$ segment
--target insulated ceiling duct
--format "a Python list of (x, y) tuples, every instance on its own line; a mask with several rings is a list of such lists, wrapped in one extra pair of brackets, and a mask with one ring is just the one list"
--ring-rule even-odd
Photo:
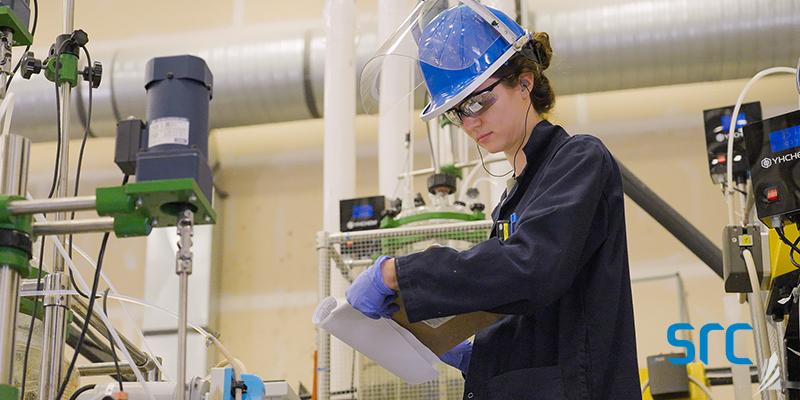
[[(800, 3), (796, 0), (662, 0), (637, 2), (548, 14), (531, 15), (532, 30), (549, 32), (555, 57), (547, 72), (559, 95), (751, 77), (765, 67), (795, 65), (800, 54)], [(93, 58), (104, 62), (103, 84), (94, 93), (92, 132), (99, 136), (114, 136), (116, 120), (130, 116), (143, 118), (145, 109), (144, 66), (148, 59), (158, 56), (188, 53), (204, 58), (214, 74), (214, 90), (210, 113), (210, 127), (219, 128), (319, 118), (322, 114), (325, 36), (319, 24), (293, 23), (289, 25), (188, 33), (105, 43), (92, 43)], [(11, 129), (36, 141), (55, 140), (55, 86), (39, 75), (28, 81), (16, 77), (11, 89), (18, 96)], [(358, 71), (376, 48), (375, 23), (361, 26), (357, 43)], [(83, 84), (82, 89), (73, 91), (71, 135), (75, 137), (82, 135), (87, 91)]]

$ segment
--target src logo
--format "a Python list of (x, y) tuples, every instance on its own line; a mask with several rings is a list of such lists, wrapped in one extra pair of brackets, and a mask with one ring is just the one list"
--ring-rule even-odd
[(772, 165), (772, 161), (769, 157), (762, 159), (760, 165), (761, 163), (761, 167), (765, 169), (770, 168)]

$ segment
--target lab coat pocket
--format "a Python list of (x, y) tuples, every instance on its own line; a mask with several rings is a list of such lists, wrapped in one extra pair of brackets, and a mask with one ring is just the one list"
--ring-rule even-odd
[(565, 398), (562, 386), (561, 371), (559, 366), (530, 368), (511, 371), (491, 378), (488, 385), (491, 400), (560, 400)]

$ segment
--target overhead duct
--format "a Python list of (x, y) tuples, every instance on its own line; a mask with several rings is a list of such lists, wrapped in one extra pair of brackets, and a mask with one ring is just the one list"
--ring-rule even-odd
[(796, 0), (662, 0), (636, 2), (532, 17), (535, 30), (549, 32), (555, 55), (549, 71), (558, 94), (570, 94), (751, 77), (760, 70), (774, 66), (795, 66), (800, 55), (800, 3)]
[[(800, 52), (800, 3), (795, 0), (662, 0), (641, 2), (530, 16), (533, 30), (549, 32), (555, 55), (548, 73), (559, 95), (750, 77), (767, 66), (795, 65)], [(109, 43), (89, 43), (94, 59), (104, 62), (105, 72), (102, 86), (94, 91), (92, 130), (98, 136), (113, 136), (117, 119), (143, 115), (145, 110), (144, 65), (151, 57), (186, 53), (204, 57), (216, 78), (210, 113), (210, 128), (220, 128), (308, 119), (321, 117), (325, 40), (319, 24), (292, 23), (287, 25), (169, 35)], [(11, 129), (36, 141), (55, 140), (55, 86), (38, 76), (27, 82), (17, 76), (11, 90), (18, 95)], [(362, 25), (357, 41), (358, 71), (377, 47), (374, 23)], [(72, 134), (75, 138), (82, 133), (87, 89), (72, 91), (78, 105), (73, 107)]]

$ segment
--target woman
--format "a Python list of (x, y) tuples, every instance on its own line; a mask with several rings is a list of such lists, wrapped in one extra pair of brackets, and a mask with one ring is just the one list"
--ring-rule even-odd
[[(465, 380), (464, 399), (641, 399), (640, 394), (626, 241), (621, 176), (613, 157), (599, 139), (586, 135), (572, 136), (541, 117), (553, 107), (554, 93), (543, 71), (549, 66), (552, 53), (547, 34), (530, 35), (503, 13), (470, 2), (441, 12), (426, 24), (419, 37), (419, 60), (432, 100), (421, 114), (424, 120), (444, 115), (489, 152), (503, 152), (511, 165), (514, 182), (492, 214), (493, 221), (512, 221), (512, 231), (507, 238), (492, 237), (464, 252), (439, 247), (399, 258), (381, 257), (353, 283), (347, 294), (350, 304), (371, 318), (390, 317), (397, 307), (391, 303), (399, 291), (411, 322), (481, 310), (505, 315), (497, 323), (477, 333), (473, 345), (466, 341), (443, 356), (442, 360), (464, 372)], [(464, 54), (476, 55), (465, 63)]]

